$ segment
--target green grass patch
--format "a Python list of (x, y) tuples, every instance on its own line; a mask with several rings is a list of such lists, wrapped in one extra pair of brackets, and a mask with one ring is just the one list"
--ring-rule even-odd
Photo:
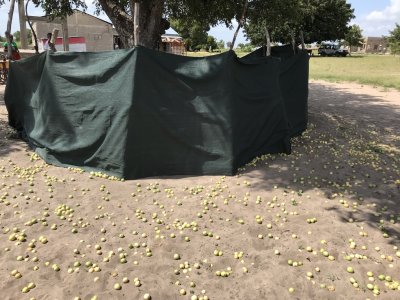
[(350, 57), (312, 57), (310, 60), (310, 78), (338, 82), (348, 81), (389, 88), (394, 88), (400, 90), (400, 57), (396, 57), (391, 55), (354, 55)]
[[(389, 55), (353, 55), (346, 57), (327, 57), (313, 56), (310, 60), (310, 78), (330, 81), (335, 82), (354, 82), (387, 88), (394, 88), (400, 91), (400, 57)], [(202, 57), (219, 54), (218, 52), (187, 52), (187, 56), (196, 57)], [(239, 58), (249, 53), (235, 51)]]
[(186, 54), (187, 56), (192, 57), (203, 57), (219, 54), (218, 52), (208, 52), (204, 51), (190, 52), (188, 51)]
[[(192, 57), (204, 57), (213, 55), (217, 55), (228, 51), (228, 49), (225, 49), (220, 52), (209, 52), (203, 51), (191, 52), (187, 52), (186, 55)], [(238, 57), (242, 57), (248, 54), (249, 54), (249, 52), (245, 52), (235, 51)]]

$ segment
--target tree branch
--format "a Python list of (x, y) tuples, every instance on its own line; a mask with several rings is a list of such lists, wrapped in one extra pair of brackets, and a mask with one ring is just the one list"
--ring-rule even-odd
[(267, 45), (266, 52), (266, 56), (271, 56), (271, 41), (269, 31), (267, 26), (266, 25), (265, 30)]
[(107, 0), (98, 0), (99, 3), (104, 11), (110, 19), (113, 24), (117, 29), (124, 47), (133, 47), (133, 39), (132, 39), (134, 27), (132, 17), (125, 12), (124, 8), (120, 7), (115, 1)]
[(305, 48), (304, 35), (303, 30), (300, 30), (300, 36), (302, 49), (304, 52)]
[(30, 18), (28, 14), (28, 5), (30, 0), (28, 0), (26, 3), (25, 11), (26, 15), (26, 17), (29, 27), (30, 27), (34, 38), (35, 44), (34, 49), (35, 47), (35, 53), (37, 54), (39, 53), (38, 48), (38, 42), (36, 33), (33, 27), (32, 26), (32, 22), (31, 24)]
[(232, 50), (234, 46), (238, 33), (240, 29), (244, 24), (246, 13), (248, 5), (248, 0), (244, 0), (244, 6), (241, 19), (240, 20), (237, 28), (233, 38), (232, 42), (230, 46), (230, 50)]

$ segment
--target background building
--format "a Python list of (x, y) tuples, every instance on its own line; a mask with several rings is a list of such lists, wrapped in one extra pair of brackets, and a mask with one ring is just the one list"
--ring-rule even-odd
[[(63, 51), (63, 27), (68, 29), (68, 37), (69, 51), (86, 51), (91, 52), (112, 50), (121, 48), (121, 45), (118, 34), (112, 24), (108, 22), (78, 10), (74, 10), (73, 14), (67, 17), (67, 21), (55, 20), (51, 21), (44, 17), (31, 17), (34, 29), (38, 37), (39, 51), (43, 51), (45, 42), (47, 41), (47, 33), (52, 32), (54, 28), (59, 30), (59, 34), (55, 44), (57, 51)], [(186, 51), (182, 37), (177, 34), (164, 34), (161, 38), (161, 42), (159, 48), (160, 51), (181, 55), (185, 55)]]
[[(91, 52), (96, 51), (102, 51), (113, 50), (115, 47), (115, 42), (117, 39), (118, 35), (112, 24), (108, 22), (78, 10), (75, 10), (73, 14), (67, 17), (66, 23), (68, 28), (68, 32), (70, 45), (70, 51), (87, 51)], [(47, 39), (47, 33), (52, 32), (54, 28), (60, 30), (59, 39), (57, 39), (56, 46), (57, 50), (62, 50), (62, 24), (58, 22), (49, 22), (45, 20), (39, 20), (36, 18), (32, 18), (33, 27), (36, 32), (39, 41), (39, 50), (43, 50), (43, 46)], [(75, 45), (79, 43), (79, 47)]]
[(182, 37), (181, 37), (177, 34), (165, 34), (161, 36), (161, 43), (159, 49), (161, 51), (174, 54), (181, 55), (185, 55), (186, 53), (186, 48)]
[(389, 52), (389, 47), (388, 43), (385, 39), (384, 37), (366, 37), (365, 39), (364, 37), (364, 42), (358, 47), (353, 47), (351, 48), (352, 52), (369, 53), (380, 53), (384, 54)]

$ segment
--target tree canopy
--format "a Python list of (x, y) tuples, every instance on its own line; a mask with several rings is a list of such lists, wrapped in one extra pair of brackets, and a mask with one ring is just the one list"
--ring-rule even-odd
[(225, 47), (225, 41), (221, 39), (221, 41), (220, 39), (217, 43), (217, 48), (220, 49), (224, 49)]
[(258, 0), (249, 2), (249, 7), (247, 15), (247, 21), (245, 27), (245, 34), (247, 38), (251, 40), (252, 44), (260, 46), (266, 44), (267, 40), (267, 34), (271, 36), (276, 41), (280, 41), (285, 42), (290, 40), (291, 31), (295, 30), (296, 25), (300, 22), (299, 18), (300, 8), (300, 1), (296, 0), (275, 0), (267, 1)]
[(243, 44), (245, 43), (239, 43), (237, 47), (237, 49), (238, 49), (242, 52), (251, 52), (253, 50), (253, 46), (249, 43)]
[(350, 50), (352, 46), (356, 46), (356, 47), (361, 45), (363, 41), (362, 31), (360, 27), (358, 25), (354, 24), (355, 25), (350, 26), (348, 32), (345, 34), (344, 39), (346, 43), (350, 46)]
[[(157, 48), (162, 33), (169, 28), (169, 20), (176, 20), (191, 27), (194, 21), (201, 22), (201, 26), (214, 26), (222, 23), (232, 28), (232, 20), (239, 20), (246, 0), (203, 0), (199, 1), (183, 0), (93, 0), (97, 12), (103, 11), (110, 19), (119, 34), (124, 47), (132, 47), (134, 43), (135, 3), (139, 3), (140, 7), (136, 20), (138, 37), (138, 44), (151, 48)], [(246, 35), (256, 45), (265, 44), (265, 30), (270, 31), (275, 41), (287, 42), (292, 39), (294, 34), (298, 35), (299, 31), (304, 32), (305, 39), (310, 42), (343, 38), (347, 30), (347, 23), (354, 17), (352, 7), (344, 0), (248, 0), (248, 9), (246, 17)], [(51, 17), (62, 17), (73, 13), (74, 8), (86, 10), (87, 6), (83, 0), (31, 0), (35, 5), (42, 7), (46, 14)], [(0, 0), (0, 5), (5, 3), (5, 0)]]
[(304, 20), (304, 29), (306, 42), (314, 42), (316, 41), (320, 42), (326, 40), (337, 40), (344, 39), (345, 34), (348, 30), (348, 24), (354, 17), (354, 9), (351, 8), (351, 5), (346, 2), (346, 0), (310, 0), (309, 13), (306, 14)]
[(319, 42), (326, 40), (332, 40), (343, 39), (345, 34), (348, 30), (348, 23), (354, 16), (354, 9), (344, 0), (275, 0), (267, 1), (257, 0), (251, 2), (251, 8), (248, 14), (248, 21), (245, 27), (245, 33), (254, 45), (264, 45), (266, 42), (265, 31), (267, 27), (270, 32), (273, 40), (277, 42), (287, 43), (292, 41), (293, 37), (300, 43), (300, 37), (299, 33), (302, 32), (306, 43)]
[(395, 28), (391, 31), (389, 32), (390, 34), (387, 39), (388, 39), (390, 49), (392, 54), (400, 54), (400, 25), (396, 23)]
[[(17, 31), (13, 33), (14, 39), (16, 42), (20, 42), (21, 36), (21, 35), (20, 31)], [(26, 30), (27, 34), (28, 42), (30, 44), (32, 44), (32, 31), (29, 29)]]
[[(207, 26), (212, 26), (222, 22), (229, 26), (232, 20), (240, 9), (242, 1), (237, 0), (223, 0), (219, 1), (207, 0), (198, 1), (184, 0), (94, 0), (97, 12), (103, 11), (108, 16), (115, 27), (125, 47), (129, 47), (133, 46), (134, 22), (134, 8), (135, 3), (140, 3), (138, 24), (140, 33), (139, 44), (151, 48), (157, 48), (160, 36), (169, 26), (167, 19), (177, 19), (186, 24), (192, 24), (194, 20), (202, 20), (202, 24), (207, 24)], [(47, 15), (54, 17), (64, 16), (72, 13), (74, 8), (83, 9), (87, 8), (85, 2), (81, 0), (58, 1), (56, 0), (32, 0), (36, 6), (41, 6)]]
[(204, 46), (207, 42), (208, 32), (210, 28), (207, 24), (203, 24), (195, 20), (189, 23), (185, 20), (175, 19), (170, 19), (170, 23), (172, 27), (183, 39), (187, 50), (198, 50)]
[(213, 50), (218, 48), (217, 42), (213, 36), (208, 35), (208, 31), (210, 30), (210, 26), (206, 23), (195, 20), (190, 21), (183, 19), (169, 19), (172, 28), (183, 38), (185, 44), (186, 50), (190, 51), (203, 49), (208, 50)]

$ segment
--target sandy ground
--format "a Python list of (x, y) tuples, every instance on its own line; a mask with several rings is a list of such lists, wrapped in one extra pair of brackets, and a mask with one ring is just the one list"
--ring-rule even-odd
[(340, 84), (312, 81), (310, 85), (310, 123), (308, 132), (294, 140), (293, 155), (265, 155), (241, 170), (239, 175), (231, 177), (183, 177), (153, 178), (122, 182), (99, 178), (91, 178), (90, 174), (46, 165), (29, 150), (23, 142), (13, 139), (13, 132), (6, 125), (7, 116), (3, 100), (4, 85), (0, 87), (0, 299), (144, 299), (146, 293), (153, 299), (370, 299), (400, 299), (400, 264), (399, 187), (395, 180), (400, 180), (400, 92), (352, 84)]

